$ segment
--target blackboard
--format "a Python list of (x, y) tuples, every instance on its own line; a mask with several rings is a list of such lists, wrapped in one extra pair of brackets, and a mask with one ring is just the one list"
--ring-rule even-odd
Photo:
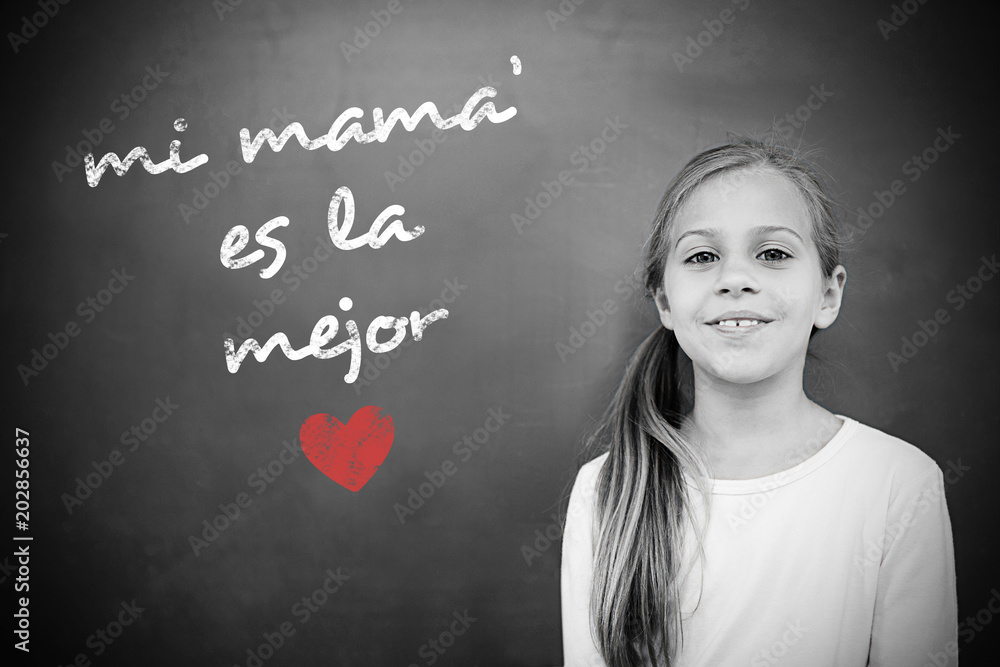
[[(912, 442), (958, 476), (946, 490), (955, 533), (961, 618), (979, 617), (980, 630), (961, 636), (964, 665), (997, 651), (996, 624), (984, 623), (996, 587), (996, 536), (983, 525), (996, 516), (998, 330), (996, 135), (986, 94), (993, 84), (987, 20), (948, 3), (645, 2), (213, 1), (86, 3), (38, 0), (10, 5), (7, 17), (7, 215), (0, 231), (3, 289), (7, 497), (15, 514), (14, 471), (30, 460), (30, 521), (0, 556), (12, 615), (29, 595), (31, 655), (18, 652), (19, 664), (238, 665), (560, 665), (559, 528), (567, 488), (580, 462), (580, 441), (606, 404), (634, 345), (657, 323), (635, 273), (654, 209), (670, 177), (697, 151), (726, 142), (728, 134), (771, 134), (813, 152), (841, 205), (850, 282), (839, 322), (817, 338), (806, 386), (823, 405)], [(251, 164), (244, 161), (239, 133), (300, 123), (309, 137), (321, 136), (344, 110), (357, 106), (369, 131), (374, 108), (411, 110), (430, 100), (448, 118), (483, 86), (495, 88), (495, 108), (518, 110), (506, 121), (438, 130), (426, 118), (411, 132), (397, 126), (384, 141), (307, 151), (293, 139), (279, 152), (264, 146)], [(284, 333), (300, 349), (322, 316), (355, 319), (362, 332), (377, 316), (425, 315), (441, 307), (449, 313), (392, 353), (362, 352), (359, 378), (348, 384), (349, 356), (291, 361), (278, 350), (229, 373), (223, 340)], [(300, 426), (315, 413), (346, 420), (368, 405), (391, 417), (394, 442), (378, 472), (356, 492), (331, 481), (301, 453)], [(403, 206), (405, 228), (425, 227), (421, 237), (347, 251), (329, 247), (327, 216), (331, 197), (345, 185), (355, 197), (358, 235), (389, 205)], [(257, 274), (271, 259), (234, 271), (219, 262), (222, 239), (237, 224), (253, 232), (279, 215), (286, 260), (272, 279)], [(145, 147), (154, 163), (167, 160), (174, 139), (184, 161), (204, 153), (209, 161), (185, 173), (108, 172), (90, 187), (83, 158)], [(30, 544), (29, 593), (19, 592), (17, 550)]]

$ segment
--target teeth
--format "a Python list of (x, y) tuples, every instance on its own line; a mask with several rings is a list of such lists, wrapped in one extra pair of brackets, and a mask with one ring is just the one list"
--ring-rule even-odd
[(740, 327), (753, 326), (761, 323), (757, 320), (745, 319), (739, 320), (724, 320), (719, 322), (719, 325), (723, 326), (732, 327)]

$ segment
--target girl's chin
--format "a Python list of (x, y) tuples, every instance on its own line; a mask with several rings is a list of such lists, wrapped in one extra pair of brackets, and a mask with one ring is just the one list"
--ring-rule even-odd
[(738, 385), (751, 385), (766, 380), (773, 374), (772, 369), (766, 369), (748, 364), (702, 367), (704, 374), (711, 377), (713, 381)]
[(741, 374), (727, 373), (723, 374), (721, 373), (714, 376), (716, 380), (722, 382), (735, 385), (752, 385), (767, 379), (769, 376), (765, 374), (755, 373), (745, 373)]

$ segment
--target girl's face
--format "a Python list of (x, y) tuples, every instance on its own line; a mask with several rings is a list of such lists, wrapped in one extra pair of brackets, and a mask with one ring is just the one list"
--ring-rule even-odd
[(680, 346), (694, 363), (696, 381), (708, 379), (705, 374), (727, 383), (750, 384), (781, 374), (794, 374), (800, 383), (811, 327), (824, 328), (833, 323), (839, 311), (846, 271), (838, 265), (830, 278), (824, 277), (812, 232), (812, 223), (802, 196), (787, 178), (767, 169), (745, 169), (714, 176), (694, 190), (676, 216), (670, 235), (664, 282), (655, 299), (663, 325), (674, 332)]

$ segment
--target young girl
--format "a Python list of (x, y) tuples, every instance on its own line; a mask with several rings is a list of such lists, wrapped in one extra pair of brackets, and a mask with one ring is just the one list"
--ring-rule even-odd
[[(806, 397), (803, 387), (804, 364), (810, 337), (837, 319), (846, 279), (832, 204), (811, 171), (788, 152), (758, 142), (744, 141), (706, 151), (692, 159), (669, 186), (658, 208), (648, 245), (644, 279), (663, 323), (640, 344), (599, 430), (590, 440), (608, 451), (582, 467), (572, 489), (564, 535), (561, 584), (564, 654), (566, 667), (653, 665), (723, 667), (731, 665), (829, 667), (957, 665), (957, 608), (952, 535), (940, 467), (914, 446), (841, 415), (834, 415)], [(693, 398), (680, 380), (685, 367), (693, 376)]]

